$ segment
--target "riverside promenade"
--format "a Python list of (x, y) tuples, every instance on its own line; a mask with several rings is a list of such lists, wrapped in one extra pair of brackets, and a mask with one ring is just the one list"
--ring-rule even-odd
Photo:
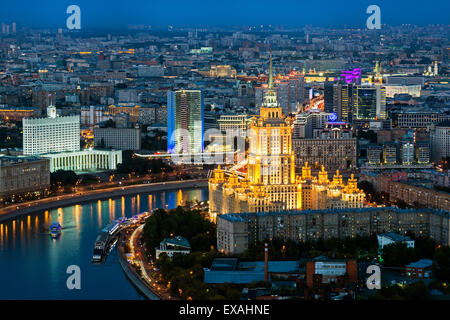
[(137, 272), (137, 266), (132, 266), (126, 259), (126, 255), (124, 246), (122, 245), (122, 241), (131, 241), (122, 234), (119, 238), (118, 244), (116, 249), (117, 251), (118, 260), (127, 278), (133, 285), (146, 299), (151, 300), (161, 300), (161, 297), (150, 289), (149, 286), (141, 277)]
[(0, 209), (0, 222), (10, 219), (40, 211), (48, 210), (92, 201), (142, 193), (147, 193), (170, 190), (182, 189), (203, 188), (208, 186), (208, 179), (196, 179), (194, 180), (187, 180), (160, 182), (154, 183), (115, 187), (103, 189), (79, 192), (58, 196), (31, 201), (5, 207)]

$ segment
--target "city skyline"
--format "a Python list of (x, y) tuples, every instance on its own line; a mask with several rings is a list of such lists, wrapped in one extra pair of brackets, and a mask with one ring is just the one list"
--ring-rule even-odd
[[(276, 300), (289, 300), (298, 310), (297, 300), (450, 300), (450, 54), (450, 26), (447, 21), (448, 3), (437, 2), (301, 1), (155, 2), (132, 0), (125, 3), (113, 1), (43, 1), (37, 4), (19, 0), (0, 4), (0, 299), (130, 299), (171, 300), (174, 307), (164, 309), (165, 314), (191, 315), (192, 300), (232, 300), (249, 315), (260, 314)], [(205, 307), (209, 315), (220, 313), (221, 302), (216, 310)]]

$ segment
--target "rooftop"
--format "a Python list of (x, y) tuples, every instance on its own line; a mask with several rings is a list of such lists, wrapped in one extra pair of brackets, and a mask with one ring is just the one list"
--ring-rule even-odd
[(179, 246), (187, 248), (191, 248), (189, 241), (185, 238), (180, 236), (175, 236), (177, 237), (167, 238), (165, 239), (161, 242), (161, 246), (168, 244)]
[(384, 233), (378, 236), (383, 237), (381, 236), (386, 237), (394, 241), (410, 241), (413, 239), (409, 238), (411, 237), (405, 236), (391, 232), (387, 233)]
[(437, 214), (442, 216), (449, 215), (449, 212), (441, 210), (428, 208), (418, 209), (401, 209), (397, 207), (379, 207), (375, 208), (371, 207), (365, 208), (354, 208), (334, 209), (312, 210), (300, 210), (263, 212), (251, 213), (233, 213), (218, 215), (217, 218), (226, 220), (232, 222), (246, 222), (248, 217), (261, 216), (268, 216), (291, 215), (302, 215), (322, 213), (331, 214), (360, 213), (367, 212), (379, 212), (383, 211), (390, 210), (394, 212), (403, 213), (420, 212)]
[(15, 164), (22, 163), (37, 161), (43, 160), (43, 158), (34, 156), (14, 156), (4, 155), (0, 155), (0, 166), (11, 165)]
[(432, 266), (433, 262), (432, 260), (428, 259), (422, 259), (415, 262), (413, 262), (406, 266), (406, 267), (419, 268), (427, 268)]

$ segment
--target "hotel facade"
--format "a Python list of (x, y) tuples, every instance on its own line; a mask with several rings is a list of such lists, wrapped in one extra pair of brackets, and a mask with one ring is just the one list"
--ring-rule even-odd
[(347, 183), (343, 182), (342, 176), (337, 171), (331, 182), (328, 178), (328, 173), (322, 168), (317, 177), (311, 176), (311, 169), (306, 162), (299, 177), (295, 173), (295, 158), (291, 141), (292, 128), (289, 122), (282, 113), (282, 109), (278, 104), (275, 90), (273, 89), (272, 68), (272, 63), (270, 59), (269, 88), (266, 93), (259, 117), (252, 117), (249, 132), (249, 147), (248, 154), (239, 169), (232, 168), (228, 170), (218, 168), (213, 170), (209, 183), (210, 217), (227, 213), (254, 212), (262, 212), (287, 210), (342, 208), (362, 208), (365, 197), (364, 193), (357, 188), (357, 180), (352, 176)]

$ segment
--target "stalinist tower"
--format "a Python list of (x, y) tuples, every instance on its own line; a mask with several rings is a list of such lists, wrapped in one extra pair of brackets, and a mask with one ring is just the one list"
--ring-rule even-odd
[(291, 143), (291, 127), (285, 122), (282, 110), (277, 101), (276, 93), (273, 87), (272, 56), (270, 57), (269, 78), (269, 87), (266, 93), (263, 104), (260, 108), (260, 116), (253, 118), (250, 127), (249, 136), (248, 172), (247, 177), (253, 190), (257, 190), (261, 196), (255, 204), (255, 211), (269, 211), (272, 209), (301, 209), (301, 198), (298, 196), (301, 186), (296, 184), (295, 169), (295, 161)]
[[(270, 56), (269, 78), (268, 89), (264, 98), (264, 102), (260, 108), (260, 115), (252, 118), (249, 131), (249, 145), (248, 156), (242, 165), (238, 165), (242, 170), (224, 170), (220, 166), (213, 172), (209, 182), (209, 197), (210, 213), (212, 217), (218, 214), (247, 212), (249, 213), (288, 210), (339, 208), (363, 206), (364, 194), (356, 188), (350, 188), (345, 186), (341, 179), (328, 180), (327, 172), (323, 170), (318, 177), (312, 177), (307, 162), (300, 177), (295, 175), (295, 157), (292, 149), (291, 138), (292, 128), (287, 122), (277, 101), (276, 93), (273, 87), (272, 62), (272, 56)], [(355, 184), (352, 179), (351, 185)]]

